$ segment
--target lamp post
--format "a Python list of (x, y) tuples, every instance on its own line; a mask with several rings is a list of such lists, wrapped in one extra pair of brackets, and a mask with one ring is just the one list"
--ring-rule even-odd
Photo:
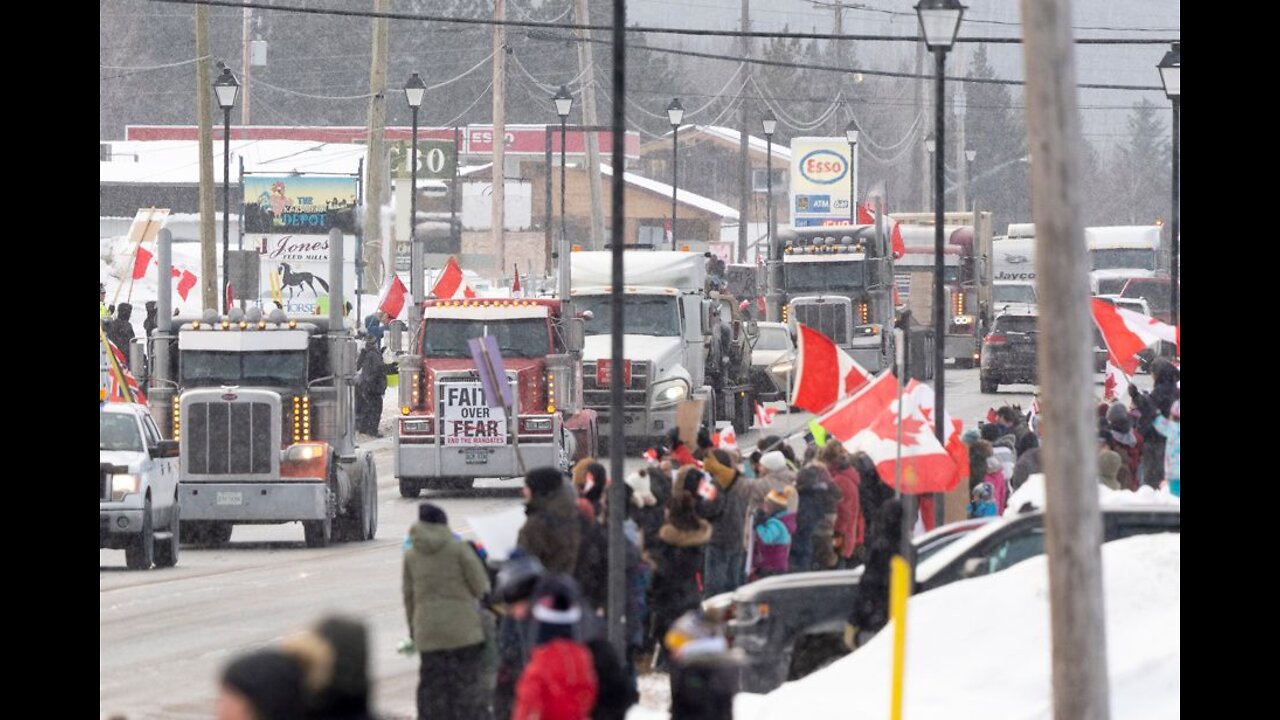
[(409, 313), (410, 327), (416, 328), (420, 320), (420, 310), (422, 297), (423, 271), (423, 252), (416, 239), (417, 213), (416, 215), (418, 150), (417, 140), (418, 134), (418, 111), (425, 97), (426, 87), (417, 72), (411, 75), (404, 88), (406, 99), (411, 110), (412, 120), (410, 161), (411, 169), (409, 228), (410, 232), (410, 294), (414, 301)]
[(767, 148), (766, 155), (767, 191), (766, 216), (766, 231), (770, 249), (772, 246), (774, 228), (772, 223), (773, 215), (772, 186), (772, 136), (776, 130), (777, 120), (772, 110), (767, 110), (762, 120), (763, 130), (766, 137)]
[(1165, 91), (1172, 104), (1172, 176), (1171, 180), (1172, 192), (1170, 276), (1171, 285), (1170, 318), (1173, 325), (1177, 326), (1179, 319), (1179, 221), (1180, 209), (1179, 205), (1180, 163), (1179, 153), (1180, 137), (1180, 43), (1175, 42), (1158, 65)]
[[(965, 152), (966, 164), (965, 183), (966, 191), (973, 178), (972, 171), (972, 164), (976, 157), (976, 150), (972, 149), (966, 149)], [(961, 212), (966, 209), (963, 205), (967, 204), (968, 200), (966, 200), (966, 203), (962, 203)], [(976, 202), (973, 204), (976, 209)]]
[(850, 226), (857, 225), (857, 216), (856, 207), (858, 186), (857, 181), (858, 170), (857, 151), (857, 146), (859, 135), (859, 130), (855, 121), (851, 119), (845, 130), (846, 138), (849, 144), (851, 173), (850, 174)]
[[(934, 166), (934, 189), (935, 255), (933, 299), (935, 356), (934, 379), (935, 401), (935, 430), (940, 444), (946, 445), (945, 382), (944, 374), (946, 309), (944, 287), (944, 158), (946, 145), (945, 138), (945, 57), (954, 43), (965, 8), (958, 0), (921, 0), (915, 7), (927, 47), (934, 53), (936, 62), (935, 131), (937, 152), (933, 152)], [(935, 497), (937, 518), (944, 518), (944, 496), (940, 494)]]
[(667, 108), (668, 117), (673, 129), (673, 151), (672, 164), (673, 168), (672, 183), (672, 233), (671, 250), (676, 250), (677, 194), (678, 166), (678, 130), (684, 114), (684, 110), (678, 98), (674, 98)]
[(223, 313), (229, 312), (230, 306), (227, 290), (229, 283), (229, 172), (230, 164), (229, 151), (231, 111), (235, 105), (240, 85), (229, 68), (224, 67), (220, 75), (212, 85), (218, 103), (224, 114), (223, 234)]
[(553, 99), (561, 124), (560, 141), (561, 148), (560, 155), (560, 186), (561, 242), (563, 243), (567, 237), (566, 226), (566, 151), (567, 119), (572, 109), (573, 97), (569, 93), (566, 86), (562, 85)]

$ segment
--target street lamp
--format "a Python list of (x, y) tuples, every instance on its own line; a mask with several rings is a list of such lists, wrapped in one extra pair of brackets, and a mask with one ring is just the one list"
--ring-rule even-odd
[[(933, 299), (935, 356), (934, 379), (935, 401), (935, 430), (940, 443), (946, 445), (945, 382), (944, 378), (946, 310), (944, 284), (944, 159), (946, 145), (945, 136), (945, 93), (944, 82), (946, 54), (954, 43), (965, 8), (958, 0), (921, 0), (915, 7), (926, 45), (935, 55), (936, 65), (935, 125), (936, 145), (929, 150), (940, 149), (934, 153), (934, 190), (935, 254)], [(944, 496), (940, 494), (934, 497), (938, 520), (944, 519)]]
[(224, 155), (223, 222), (223, 313), (229, 312), (230, 306), (227, 290), (229, 283), (229, 172), (230, 164), (229, 151), (231, 111), (235, 104), (239, 90), (239, 83), (229, 68), (225, 67), (212, 86), (218, 103), (224, 114)]
[(410, 293), (414, 300), (414, 305), (410, 309), (410, 325), (415, 328), (420, 319), (420, 301), (422, 297), (423, 263), (422, 250), (416, 242), (416, 229), (417, 221), (416, 204), (418, 193), (417, 182), (418, 148), (417, 140), (418, 132), (418, 111), (425, 97), (426, 87), (417, 72), (411, 75), (404, 88), (407, 103), (411, 109), (412, 121), (410, 162), (411, 166), (410, 209), (409, 217), (410, 231)]
[(1170, 315), (1172, 324), (1178, 325), (1179, 273), (1179, 220), (1180, 210), (1179, 201), (1180, 167), (1179, 149), (1180, 143), (1180, 42), (1175, 42), (1158, 65), (1165, 91), (1172, 103), (1172, 179), (1171, 249), (1170, 266), (1171, 288)]
[(684, 114), (684, 109), (677, 97), (667, 107), (668, 118), (673, 128), (673, 152), (672, 163), (673, 167), (672, 184), (672, 234), (671, 249), (676, 251), (677, 198), (676, 200), (678, 173), (678, 130)]
[(561, 151), (560, 156), (561, 181), (560, 185), (561, 215), (561, 243), (567, 238), (566, 225), (566, 142), (567, 118), (570, 114), (573, 102), (573, 97), (568, 91), (566, 86), (562, 85), (553, 99), (557, 113), (560, 118), (561, 129), (560, 138)]
[(849, 145), (851, 170), (850, 179), (850, 226), (857, 225), (856, 205), (857, 201), (857, 174), (858, 165), (856, 152), (859, 135), (859, 130), (855, 120), (851, 119), (846, 128), (845, 133)]
[(768, 109), (762, 119), (762, 123), (767, 145), (766, 158), (767, 189), (766, 218), (766, 230), (769, 241), (769, 247), (772, 247), (773, 235), (774, 228), (772, 222), (773, 215), (772, 188), (772, 149), (772, 136), (776, 130), (777, 122), (776, 115)]

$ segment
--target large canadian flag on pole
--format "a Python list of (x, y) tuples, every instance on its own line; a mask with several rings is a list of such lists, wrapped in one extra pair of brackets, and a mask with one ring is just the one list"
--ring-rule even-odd
[(850, 395), (869, 381), (871, 375), (825, 335), (799, 323), (799, 338), (796, 366), (796, 381), (789, 404), (817, 413), (822, 413), (833, 407), (839, 400)]
[(1106, 365), (1106, 372), (1104, 384), (1104, 400), (1125, 402), (1129, 391), (1130, 380), (1129, 376), (1109, 359)]
[(409, 296), (408, 290), (404, 284), (397, 275), (392, 275), (391, 281), (386, 283), (378, 301), (378, 309), (393, 319), (398, 318), (404, 307)]
[[(957, 482), (968, 477), (969, 460), (968, 449), (962, 441), (963, 422), (947, 412), (945, 422), (948, 429), (945, 439), (945, 450), (955, 464), (957, 475)], [(935, 394), (931, 386), (912, 378), (905, 387), (904, 391), (912, 397), (923, 416), (934, 431), (936, 437), (936, 419), (934, 414)]]
[(436, 299), (454, 299), (475, 298), (475, 293), (465, 282), (463, 272), (455, 259), (450, 257), (431, 291)]
[[(900, 402), (896, 397), (871, 425), (844, 443), (845, 447), (852, 452), (863, 451), (871, 457), (882, 480), (891, 487), (895, 487), (898, 463), (901, 462), (902, 492), (912, 494), (947, 492), (958, 484), (960, 477), (955, 462), (935, 436), (933, 426), (926, 420), (912, 395), (904, 393)], [(899, 449), (899, 425), (901, 425), (901, 445)]]
[(861, 431), (870, 426), (889, 405), (897, 398), (897, 377), (891, 372), (885, 372), (872, 380), (849, 397), (841, 401), (831, 410), (817, 418), (817, 422), (831, 435), (842, 441), (847, 441)]
[(1092, 316), (1104, 339), (1112, 362), (1130, 376), (1135, 373), (1138, 365), (1137, 353), (1161, 340), (1177, 344), (1178, 333), (1175, 327), (1146, 315), (1121, 308), (1098, 298), (1091, 298)]

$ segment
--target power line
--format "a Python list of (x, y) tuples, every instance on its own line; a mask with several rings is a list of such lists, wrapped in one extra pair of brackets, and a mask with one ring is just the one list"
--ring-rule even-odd
[[(1154, 28), (1142, 28), (1107, 26), (1094, 26), (1072, 25), (1072, 30), (1097, 30), (1131, 32), (1180, 32), (1179, 28), (1162, 27)], [(873, 7), (858, 3), (846, 3), (842, 5), (845, 9), (867, 12), (872, 12), (895, 16), (918, 18), (915, 12), (897, 11)], [(1020, 22), (975, 18), (967, 18), (963, 21), (967, 24), (985, 24), (1001, 26), (1022, 27)], [(809, 0), (814, 5), (833, 7), (841, 6), (839, 3), (825, 2), (821, 0)]]
[[(215, 7), (246, 8), (274, 11), (347, 17), (381, 18), (467, 25), (498, 25), (506, 27), (612, 32), (612, 25), (588, 25), (522, 20), (501, 20), (394, 12), (379, 13), (370, 11), (310, 8), (228, 0), (150, 0), (154, 2), (187, 5), (202, 4)], [(847, 34), (695, 29), (663, 27), (632, 26), (625, 30), (630, 33), (668, 34), (698, 37), (765, 38), (825, 40), (849, 40), (869, 42), (921, 42), (922, 38), (898, 35)], [(1178, 42), (1180, 38), (1076, 38), (1075, 44), (1166, 45)], [(964, 43), (1021, 44), (1021, 37), (960, 37), (955, 42)]]

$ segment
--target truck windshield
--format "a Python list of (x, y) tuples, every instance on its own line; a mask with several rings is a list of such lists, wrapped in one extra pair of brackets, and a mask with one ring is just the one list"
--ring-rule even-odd
[[(681, 335), (677, 297), (673, 295), (627, 295), (625, 299), (624, 334), (676, 337)], [(585, 324), (586, 335), (610, 335), (612, 324), (610, 297), (606, 295), (593, 295), (574, 297), (575, 311), (591, 311), (594, 317)]]
[(785, 282), (788, 293), (794, 294), (799, 292), (830, 291), (845, 293), (855, 288), (863, 288), (865, 284), (865, 261), (852, 261), (848, 262), (784, 262)]
[(137, 421), (133, 415), (117, 413), (100, 412), (100, 450), (117, 451), (134, 451), (139, 452), (143, 450), (142, 440)]
[(1035, 304), (1037, 301), (1033, 285), (1014, 285), (994, 284), (994, 294), (995, 302), (1000, 303), (1020, 303)]
[(245, 386), (300, 387), (306, 384), (306, 353), (302, 351), (233, 352), (187, 350), (181, 353), (181, 371), (182, 386), (187, 388), (216, 387), (226, 385)]
[(1089, 251), (1093, 270), (1127, 269), (1155, 270), (1155, 251), (1147, 249), (1097, 249)]
[(423, 353), (424, 357), (441, 358), (471, 358), (468, 340), (488, 335), (495, 336), (503, 357), (543, 357), (550, 351), (547, 321), (541, 318), (513, 319), (444, 319), (434, 318), (427, 321)]
[(789, 331), (785, 328), (773, 327), (760, 327), (760, 335), (754, 346), (754, 349), (763, 350), (788, 350), (792, 349), (792, 344)]

